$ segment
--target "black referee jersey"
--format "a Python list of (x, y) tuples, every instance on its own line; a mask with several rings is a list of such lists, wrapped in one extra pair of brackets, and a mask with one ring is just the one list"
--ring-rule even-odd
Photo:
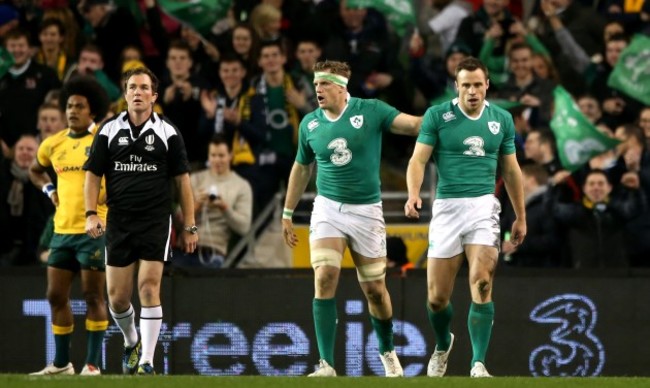
[(143, 126), (135, 127), (129, 121), (127, 112), (123, 112), (102, 125), (93, 142), (90, 155), (83, 168), (99, 176), (106, 176), (107, 204), (110, 212), (153, 215), (165, 215), (170, 213), (172, 208), (171, 188), (172, 178), (190, 171), (186, 150), (180, 131), (176, 127), (163, 117), (153, 113)]

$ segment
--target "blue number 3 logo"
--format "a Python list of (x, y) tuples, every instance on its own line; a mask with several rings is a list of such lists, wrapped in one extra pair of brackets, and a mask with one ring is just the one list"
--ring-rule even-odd
[(605, 360), (605, 352), (601, 341), (593, 333), (597, 320), (597, 311), (594, 302), (584, 295), (572, 294), (562, 294), (546, 300), (534, 308), (530, 315), (531, 320), (538, 323), (557, 326), (550, 334), (549, 343), (540, 346), (533, 350), (529, 359), (529, 370), (533, 376), (596, 376), (601, 373)]

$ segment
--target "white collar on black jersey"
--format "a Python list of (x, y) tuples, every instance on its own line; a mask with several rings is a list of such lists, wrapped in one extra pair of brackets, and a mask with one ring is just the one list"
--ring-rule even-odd
[(467, 119), (475, 121), (480, 119), (482, 116), (484, 109), (489, 106), (489, 102), (486, 100), (484, 100), (484, 104), (479, 115), (475, 118), (468, 116), (463, 110), (459, 103), (458, 98), (454, 98), (452, 101), (452, 105), (457, 105), (460, 111)]
[[(153, 111), (147, 121), (151, 120), (152, 124), (156, 122), (156, 115)], [(126, 122), (127, 120), (128, 122), (129, 116), (128, 111), (124, 111), (123, 114), (122, 120)], [(146, 124), (146, 121), (145, 122)]]

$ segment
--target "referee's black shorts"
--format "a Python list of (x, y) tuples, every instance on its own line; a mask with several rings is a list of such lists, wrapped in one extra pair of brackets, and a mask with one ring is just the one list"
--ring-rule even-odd
[(110, 266), (125, 267), (139, 260), (156, 261), (168, 261), (171, 255), (171, 233), (172, 223), (170, 214), (163, 214), (159, 216), (125, 214), (108, 211), (106, 231), (106, 264)]

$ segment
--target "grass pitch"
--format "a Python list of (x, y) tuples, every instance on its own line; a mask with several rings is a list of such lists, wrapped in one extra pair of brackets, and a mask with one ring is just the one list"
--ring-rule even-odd
[(567, 378), (498, 377), (487, 379), (472, 379), (468, 377), (448, 377), (437, 379), (422, 377), (391, 379), (379, 377), (348, 377), (326, 378), (247, 376), (235, 377), (177, 376), (159, 376), (145, 377), (137, 376), (105, 375), (98, 377), (64, 376), (33, 376), (0, 374), (0, 387), (15, 388), (29, 387), (92, 388), (200, 388), (204, 387), (235, 388), (301, 388), (324, 387), (349, 388), (394, 388), (430, 388), (434, 385), (453, 388), (462, 387), (514, 387), (518, 388), (537, 387), (622, 387), (620, 388), (650, 387), (650, 378), (624, 377)]

